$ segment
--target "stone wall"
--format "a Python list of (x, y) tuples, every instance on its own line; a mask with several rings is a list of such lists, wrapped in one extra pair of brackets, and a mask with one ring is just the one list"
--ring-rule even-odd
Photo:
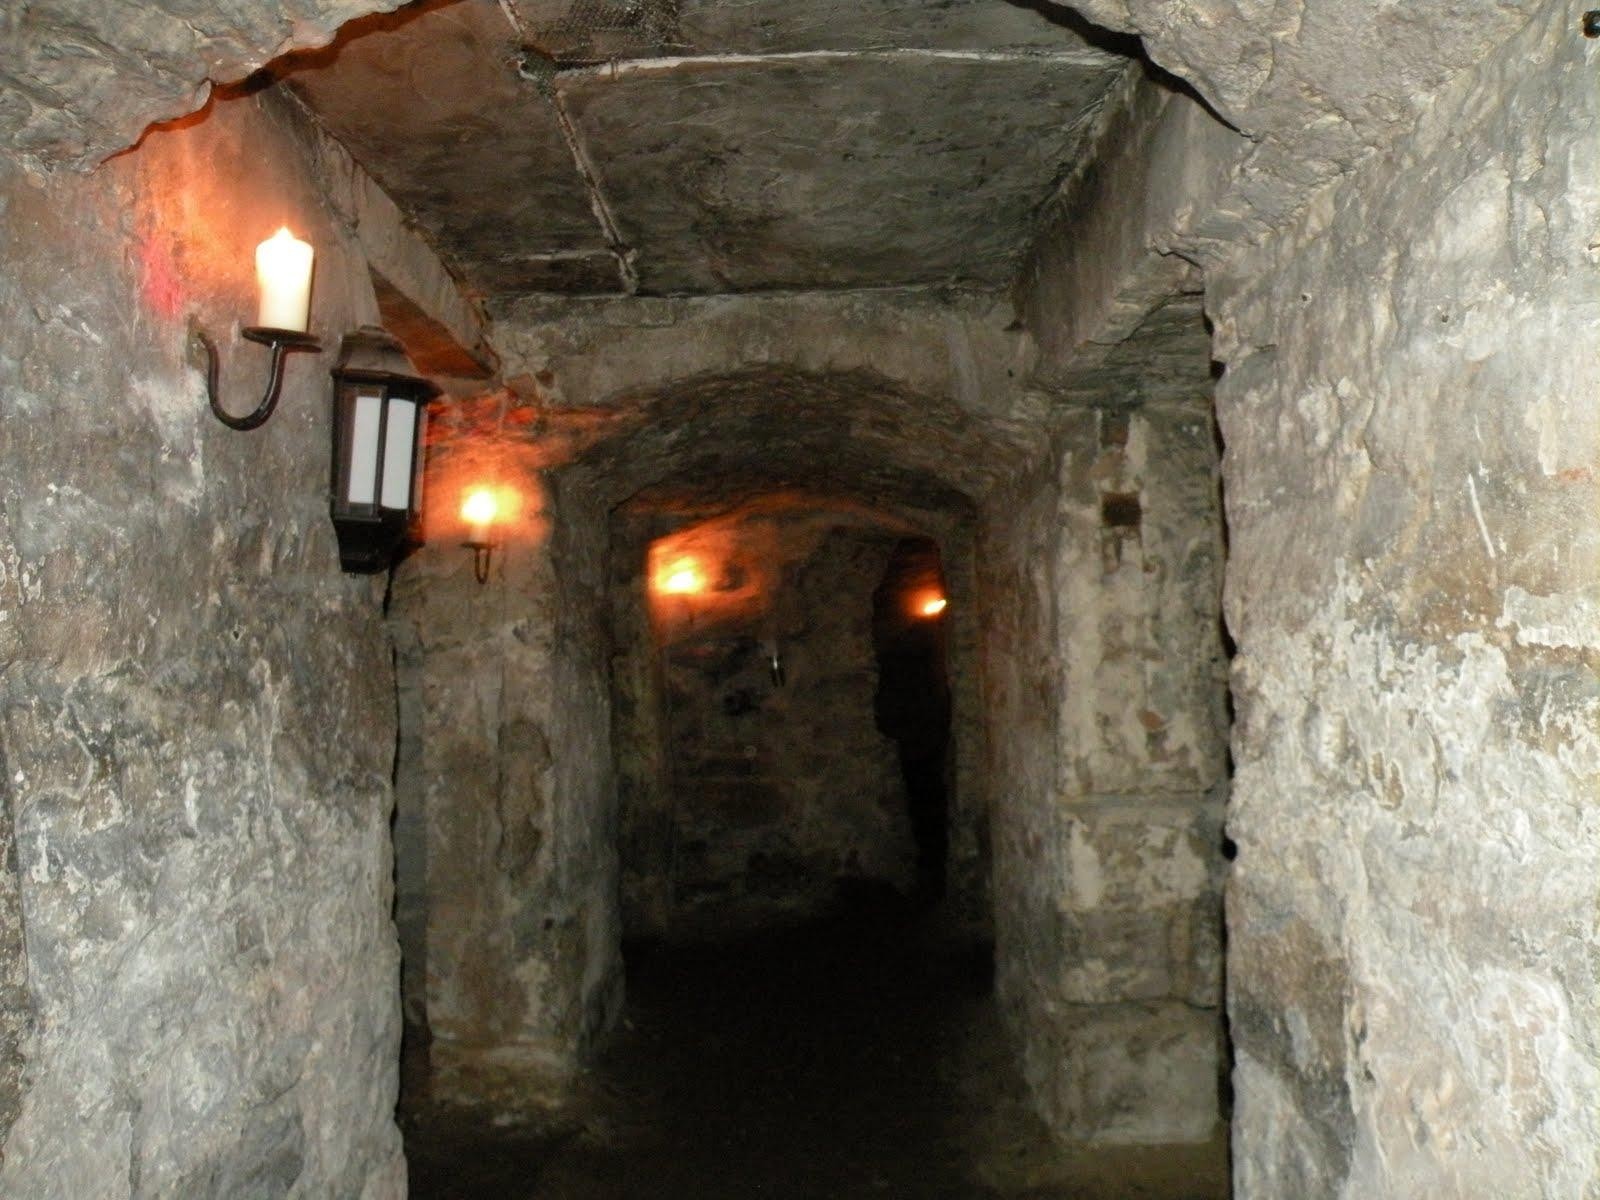
[(50, 0), (7, 11), (0, 20), (9, 58), (0, 87), (0, 135), (11, 149), (51, 162), (69, 162), (87, 168), (128, 147), (153, 122), (183, 117), (205, 106), (213, 82), (234, 83), (270, 59), (294, 48), (327, 44), (344, 22), (368, 13), (395, 9), (399, 0), (292, 0), (267, 7), (224, 0), (210, 5), (158, 0), (133, 11), (109, 9), (97, 0)]
[[(378, 315), (367, 263), (352, 232), (329, 206), (313, 163), (328, 149), (286, 109), (252, 100), (231, 103), (145, 142), (87, 177), (39, 177), (0, 161), (0, 747), (6, 849), (0, 903), (0, 1116), (6, 1126), (0, 1193), (41, 1198), (286, 1195), (402, 1197), (406, 1185), (394, 1110), (398, 1022), (388, 827), (394, 735), (393, 673), (381, 615), (382, 583), (341, 575), (327, 513), (329, 369), (341, 333)], [(254, 318), (253, 245), (285, 219), (319, 252), (312, 326), (325, 351), (292, 359), (280, 412), (259, 432), (233, 433), (208, 414), (200, 370), (185, 350), (191, 313), (220, 337), (226, 400), (238, 412), (259, 396), (262, 351), (230, 335), (230, 323)], [(22, 1049), (20, 1106), (12, 1087)]]
[[(1222, 1062), (1221, 819), (1226, 783), (1226, 654), (1219, 623), (1222, 537), (1207, 361), (1203, 353), (1169, 374), (1141, 406), (1116, 405), (1117, 392), (1104, 395), (1105, 407), (1064, 411), (1051, 461), (996, 499), (980, 543), (985, 672), (993, 759), (997, 964), (1002, 1005), (1032, 1092), (1053, 1128), (1066, 1140), (1151, 1143), (1205, 1140), (1215, 1129)], [(1159, 355), (1128, 354), (1150, 368)]]
[(731, 374), (768, 366), (821, 375), (869, 371), (914, 393), (952, 401), (963, 413), (996, 421), (1025, 417), (1024, 381), (1035, 359), (1032, 343), (1015, 325), (1011, 305), (995, 292), (932, 288), (887, 288), (868, 290), (663, 298), (529, 297), (499, 306), (493, 341), (503, 355), (506, 378), (526, 381), (549, 406), (609, 409), (683, 381)]
[[(627, 548), (613, 556), (613, 609), (639, 640), (618, 644), (613, 677), (620, 694), (630, 679), (642, 683), (615, 705), (619, 770), (634, 783), (622, 793), (623, 910), (635, 933), (717, 928), (815, 912), (833, 899), (843, 879), (873, 879), (907, 892), (914, 886), (913, 847), (905, 790), (893, 742), (877, 729), (873, 707), (878, 681), (872, 638), (873, 597), (897, 540), (913, 530), (902, 522), (816, 502), (817, 508), (761, 505), (688, 523), (637, 513), (615, 539)], [(696, 594), (664, 594), (652, 581), (686, 562), (706, 573), (706, 589)], [(643, 606), (654, 619), (628, 622), (626, 609)], [(782, 673), (775, 679), (769, 655), (775, 651)]]
[(1437, 96), (1415, 130), (1313, 202), (1299, 223), (1211, 273), (1207, 289), (1227, 370), (1218, 392), (1232, 550), (1226, 612), (1240, 651), (1235, 663), (1237, 775), (1228, 827), (1239, 848), (1229, 895), (1230, 1010), (1237, 1057), (1235, 1151), (1238, 1195), (1522, 1197), (1592, 1194), (1600, 1145), (1594, 916), (1600, 885), (1600, 733), (1594, 650), (1600, 639), (1600, 526), (1595, 509), (1600, 371), (1592, 334), (1600, 319), (1595, 233), (1600, 226), (1600, 94), (1594, 83), (1598, 45), (1581, 37), (1572, 5), (1545, 3), (1534, 23)]

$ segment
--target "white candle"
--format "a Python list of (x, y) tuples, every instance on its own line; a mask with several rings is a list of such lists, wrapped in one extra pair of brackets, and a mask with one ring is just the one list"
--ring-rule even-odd
[(313, 256), (312, 246), (295, 238), (286, 228), (281, 228), (275, 235), (259, 244), (256, 251), (256, 263), (260, 300), (257, 325), (266, 327), (305, 332), (308, 326)]

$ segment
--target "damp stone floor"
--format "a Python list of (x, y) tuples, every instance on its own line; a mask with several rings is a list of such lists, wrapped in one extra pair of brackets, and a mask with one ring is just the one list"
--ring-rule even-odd
[(485, 1111), (441, 1108), (408, 1091), (401, 1111), (414, 1200), (812, 1200), (891, 1197), (912, 1200), (1221, 1200), (1228, 1195), (1226, 1132), (1207, 1144), (1076, 1154), (1053, 1144), (1026, 1110), (997, 1026), (988, 949), (949, 934), (938, 913), (886, 893), (865, 892), (812, 922), (720, 939), (627, 946), (627, 1018), (616, 1039), (579, 1082), (577, 1101), (559, 1114), (528, 1122)]

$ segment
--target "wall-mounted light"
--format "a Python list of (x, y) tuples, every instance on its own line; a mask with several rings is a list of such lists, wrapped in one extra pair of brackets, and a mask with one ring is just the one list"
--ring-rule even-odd
[(935, 594), (927, 596), (920, 600), (916, 606), (917, 614), (923, 617), (932, 618), (941, 615), (947, 607), (949, 601), (942, 595)]
[(388, 568), (404, 544), (412, 538), (421, 506), (421, 467), (427, 402), (440, 391), (432, 383), (414, 374), (400, 343), (384, 330), (368, 326), (343, 337), (339, 362), (331, 372), (334, 381), (333, 456), (331, 510), (344, 570), (367, 574)]
[(493, 526), (500, 513), (500, 505), (494, 490), (486, 485), (469, 489), (464, 498), (461, 509), (461, 518), (467, 527), (467, 537), (463, 544), (474, 551), (474, 576), (481, 585), (488, 580), (493, 546), (492, 533)]
[(704, 571), (693, 560), (681, 559), (667, 565), (656, 577), (656, 589), (664, 594), (689, 595), (700, 593), (706, 589), (707, 583)]
[(270, 347), (271, 353), (266, 391), (254, 411), (243, 417), (232, 416), (219, 402), (219, 357), (214, 340), (202, 328), (194, 328), (191, 335), (205, 353), (207, 362), (206, 379), (210, 409), (221, 422), (235, 430), (250, 431), (264, 424), (276, 407), (283, 380), (284, 357), (289, 352), (321, 349), (319, 341), (307, 332), (314, 256), (312, 246), (295, 238), (285, 226), (257, 247), (256, 259), (259, 300), (257, 324), (240, 329), (244, 338)]

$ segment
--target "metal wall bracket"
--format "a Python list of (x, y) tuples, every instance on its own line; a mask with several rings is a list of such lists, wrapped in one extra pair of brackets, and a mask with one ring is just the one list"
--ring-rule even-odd
[(312, 351), (320, 349), (320, 341), (309, 333), (266, 327), (246, 327), (241, 330), (243, 338), (271, 347), (268, 379), (264, 395), (253, 412), (241, 417), (235, 417), (224, 410), (219, 401), (219, 356), (214, 340), (202, 329), (196, 326), (191, 331), (192, 340), (202, 348), (206, 358), (206, 384), (210, 409), (220, 422), (235, 430), (246, 431), (258, 428), (270, 418), (276, 406), (282, 388), (285, 354), (295, 351)]

